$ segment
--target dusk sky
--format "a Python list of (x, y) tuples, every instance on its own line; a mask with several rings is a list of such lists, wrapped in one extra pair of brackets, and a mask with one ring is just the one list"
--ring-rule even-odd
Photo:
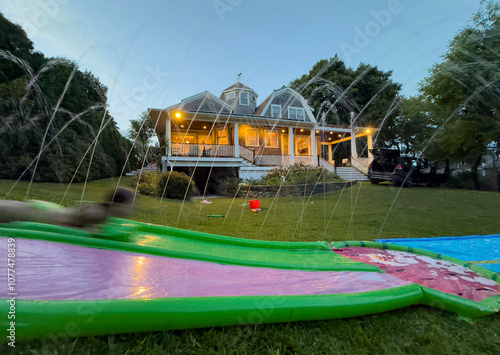
[(65, 57), (77, 62), (81, 70), (90, 70), (109, 89), (108, 98), (110, 114), (115, 118), (122, 133), (126, 133), (130, 119), (136, 118), (149, 107), (162, 108), (178, 103), (182, 99), (204, 91), (209, 91), (218, 96), (223, 90), (236, 82), (238, 73), (242, 73), (241, 82), (251, 87), (259, 94), (258, 103), (262, 102), (274, 89), (280, 88), (309, 71), (318, 60), (331, 58), (337, 54), (347, 65), (355, 68), (363, 61), (385, 71), (393, 70), (393, 80), (403, 85), (402, 94), (408, 97), (417, 94), (418, 84), (446, 51), (448, 43), (459, 30), (470, 23), (472, 16), (479, 8), (480, 0), (358, 0), (351, 1), (329, 0), (296, 1), (230, 0), (154, 0), (150, 1), (110, 0), (0, 0), (0, 10), (9, 20), (22, 26), (38, 50), (49, 56)]

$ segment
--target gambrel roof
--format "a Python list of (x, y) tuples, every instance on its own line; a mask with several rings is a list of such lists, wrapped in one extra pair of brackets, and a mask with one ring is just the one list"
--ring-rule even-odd
[(229, 114), (232, 109), (231, 105), (230, 105), (217, 97), (208, 91), (203, 92), (198, 94), (187, 98), (182, 100), (177, 109), (182, 110), (193, 112), (199, 112), (220, 113)]
[(281, 119), (288, 119), (288, 108), (303, 108), (306, 117), (306, 121), (313, 123), (317, 123), (311, 108), (303, 96), (296, 91), (289, 87), (286, 87), (275, 91), (269, 96), (257, 108), (255, 114), (258, 116), (271, 117), (271, 105), (280, 105), (281, 109)]
[[(277, 116), (273, 117), (271, 113), (271, 105), (279, 105), (281, 112), (279, 119), (286, 121), (298, 121), (315, 124), (316, 122), (311, 108), (303, 97), (296, 91), (289, 87), (285, 87), (275, 91), (270, 95), (257, 108), (254, 100), (250, 102), (249, 106), (240, 107), (238, 100), (234, 97), (226, 102), (221, 98), (226, 98), (225, 93), (237, 90), (245, 91), (255, 93), (255, 91), (242, 83), (238, 82), (223, 91), (220, 98), (207, 91), (192, 96), (184, 99), (178, 104), (171, 106), (165, 110), (169, 111), (175, 109), (195, 113), (205, 113), (248, 116), (256, 118), (277, 119)], [(289, 113), (291, 108), (299, 109), (303, 109), (302, 119), (295, 118), (291, 119)], [(243, 108), (242, 110), (237, 108)]]

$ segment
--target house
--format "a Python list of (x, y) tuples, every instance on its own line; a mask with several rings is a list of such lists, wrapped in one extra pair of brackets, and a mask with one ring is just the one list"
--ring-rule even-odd
[(311, 165), (321, 165), (333, 172), (332, 148), (338, 143), (350, 140), (352, 149), (350, 162), (361, 170), (366, 170), (370, 158), (358, 158), (356, 150), (356, 138), (367, 137), (368, 148), (371, 148), (373, 129), (360, 127), (338, 126), (319, 124), (306, 100), (296, 91), (289, 87), (276, 90), (258, 105), (258, 94), (251, 88), (238, 82), (223, 91), (219, 97), (206, 91), (184, 99), (179, 103), (164, 109), (150, 109), (149, 114), (155, 126), (159, 140), (165, 148), (165, 154), (162, 158), (162, 171), (175, 170), (195, 174), (195, 181), (215, 178), (217, 184), (217, 176), (236, 176), (246, 179), (259, 178), (276, 166), (301, 162)]

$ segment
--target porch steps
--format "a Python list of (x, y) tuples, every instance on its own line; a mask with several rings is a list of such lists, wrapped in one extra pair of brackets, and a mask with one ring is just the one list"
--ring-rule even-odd
[(341, 178), (347, 181), (349, 180), (362, 181), (368, 181), (369, 179), (363, 174), (356, 169), (352, 167), (337, 167), (336, 170), (337, 175)]
[(139, 175), (145, 172), (150, 171), (158, 171), (160, 170), (156, 167), (153, 167), (147, 166), (142, 169), (138, 169), (134, 171), (129, 172), (124, 175), (129, 176), (134, 176)]

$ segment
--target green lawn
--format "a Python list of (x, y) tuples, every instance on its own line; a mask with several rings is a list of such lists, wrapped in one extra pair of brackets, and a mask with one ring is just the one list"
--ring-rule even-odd
[[(500, 234), (500, 193), (420, 187), (401, 189), (386, 185), (375, 186), (362, 182), (342, 191), (309, 197), (262, 199), (262, 211), (253, 214), (244, 204), (246, 199), (215, 198), (207, 206), (196, 199), (186, 202), (138, 196), (136, 220), (237, 237), (287, 241), (307, 241), (372, 240), (376, 238), (454, 236), (477, 234)], [(102, 353), (137, 354), (186, 353), (191, 354), (220, 353), (264, 353), (275, 354), (350, 353), (361, 354), (384, 353), (442, 353), (446, 354), (467, 353), (500, 354), (500, 317), (496, 315), (468, 323), (453, 314), (425, 307), (416, 306), (383, 314), (340, 320), (232, 327), (110, 336), (52, 341), (48, 340), (25, 343), (17, 342), (14, 352), (9, 347), (0, 348), (1, 353), (32, 354), (98, 354)], [(116, 185), (117, 180), (110, 179), (88, 183), (82, 199), (82, 185), (72, 185), (62, 204), (75, 205), (80, 200), (99, 201), (107, 190)], [(28, 198), (47, 200), (60, 203), (66, 189), (65, 185), (49, 184), (33, 184)], [(7, 198), (24, 200), (28, 183), (19, 183)], [(0, 181), (0, 197), (4, 197), (14, 181)], [(130, 179), (122, 179), (122, 186), (130, 185)], [(210, 218), (206, 215), (223, 215), (227, 218)]]

